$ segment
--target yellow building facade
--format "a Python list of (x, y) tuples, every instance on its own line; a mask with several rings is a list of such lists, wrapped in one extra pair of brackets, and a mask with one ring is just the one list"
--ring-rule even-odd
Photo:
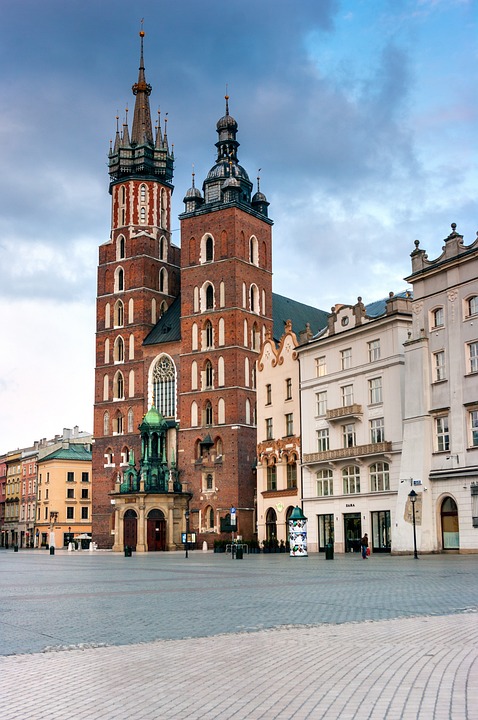
[(70, 542), (83, 538), (83, 545), (88, 545), (88, 536), (91, 537), (91, 479), (92, 475), (91, 444), (87, 442), (75, 443), (64, 441), (61, 446), (38, 459), (37, 501), (35, 527), (35, 547), (67, 547)]

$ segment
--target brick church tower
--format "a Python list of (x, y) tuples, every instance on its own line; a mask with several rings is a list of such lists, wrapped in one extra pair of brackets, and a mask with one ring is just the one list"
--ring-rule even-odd
[(151, 402), (148, 396), (148, 377), (144, 359), (143, 341), (180, 292), (179, 249), (171, 244), (170, 216), (173, 170), (173, 153), (169, 150), (166, 127), (162, 133), (159, 122), (153, 134), (149, 102), (151, 87), (146, 81), (143, 57), (144, 31), (140, 31), (141, 49), (138, 81), (131, 87), (135, 98), (134, 116), (130, 134), (126, 119), (121, 133), (117, 127), (115, 140), (109, 154), (110, 193), (112, 198), (111, 231), (109, 240), (99, 248), (96, 349), (93, 464), (93, 538), (102, 547), (112, 547), (114, 532), (114, 516), (110, 494), (123, 480), (125, 470), (141, 457), (141, 439), (138, 429)]
[(178, 460), (181, 482), (192, 495), (190, 507), (191, 527), (202, 539), (230, 536), (229, 512), (231, 507), (237, 508), (237, 533), (250, 540), (255, 532), (255, 494), (256, 420), (255, 366), (262, 338), (272, 329), (272, 258), (271, 221), (267, 215), (268, 202), (259, 189), (251, 198), (252, 186), (246, 171), (238, 162), (237, 123), (230, 114), (226, 95), (226, 113), (217, 123), (217, 159), (203, 183), (203, 194), (193, 183), (185, 198), (185, 211), (181, 216), (181, 322), (180, 425), (178, 445)]

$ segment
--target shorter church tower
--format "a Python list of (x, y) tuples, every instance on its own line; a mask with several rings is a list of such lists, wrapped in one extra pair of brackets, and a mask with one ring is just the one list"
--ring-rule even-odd
[[(267, 215), (268, 203), (263, 193), (252, 194), (252, 184), (245, 169), (238, 162), (237, 122), (229, 113), (229, 99), (226, 95), (226, 113), (217, 123), (217, 159), (204, 181), (202, 194), (194, 183), (184, 198), (185, 211), (181, 216), (181, 280), (182, 284), (181, 334), (180, 420), (178, 464), (181, 470), (181, 482), (193, 496), (191, 503), (191, 527), (201, 539), (230, 538), (232, 530), (250, 540), (255, 532), (256, 364), (262, 339), (272, 330), (272, 272), (271, 221)], [(230, 525), (230, 508), (236, 508), (237, 526)]]

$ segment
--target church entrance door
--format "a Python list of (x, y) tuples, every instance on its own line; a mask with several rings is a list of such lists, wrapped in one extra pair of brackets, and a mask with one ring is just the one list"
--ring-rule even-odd
[(166, 551), (166, 520), (162, 511), (160, 510), (151, 510), (148, 515), (147, 520), (147, 539), (148, 551)]
[(123, 521), (124, 547), (130, 547), (134, 550), (136, 549), (137, 539), (137, 517), (135, 511), (131, 510), (127, 510), (124, 516)]

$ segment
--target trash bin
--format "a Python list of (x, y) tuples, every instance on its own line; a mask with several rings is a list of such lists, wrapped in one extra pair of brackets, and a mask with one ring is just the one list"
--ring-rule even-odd
[(18, 545), (14, 545), (14, 552), (18, 552)]
[(132, 548), (128, 546), (125, 546), (124, 552), (124, 556), (127, 557), (132, 557)]
[(334, 547), (332, 543), (328, 543), (325, 548), (325, 559), (327, 560), (334, 559)]
[(55, 553), (55, 548), (54, 546), (50, 546), (49, 550), (50, 554), (50, 555), (54, 555)]
[(243, 559), (243, 548), (238, 546), (236, 549), (236, 559)]

